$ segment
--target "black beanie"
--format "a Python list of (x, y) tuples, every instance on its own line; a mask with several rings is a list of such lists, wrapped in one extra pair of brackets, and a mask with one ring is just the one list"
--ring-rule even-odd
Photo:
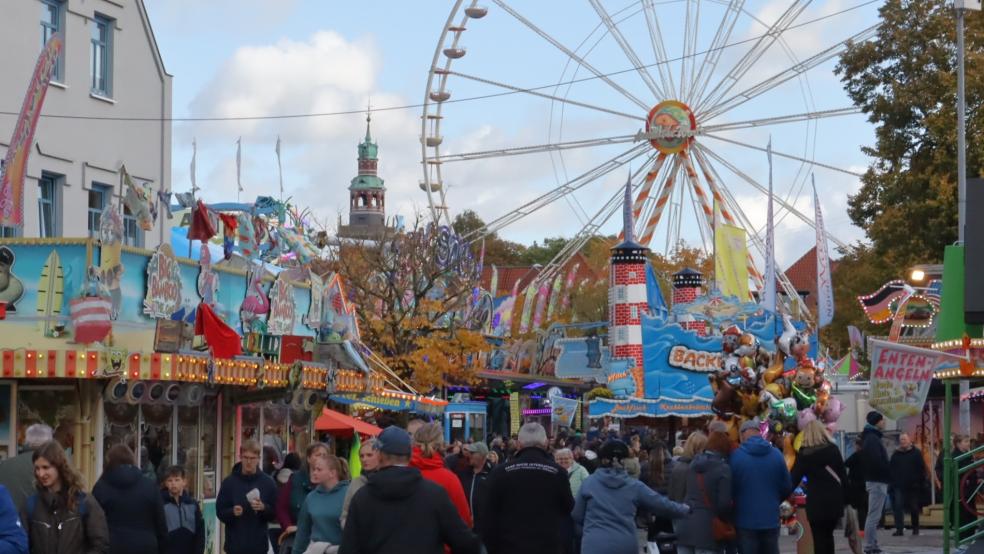
[(877, 425), (879, 421), (883, 420), (883, 415), (877, 411), (873, 410), (867, 413), (866, 419), (867, 423), (873, 426)]

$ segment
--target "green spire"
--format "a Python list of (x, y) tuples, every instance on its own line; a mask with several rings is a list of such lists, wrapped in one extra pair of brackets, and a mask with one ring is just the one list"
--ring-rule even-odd
[(371, 112), (367, 112), (367, 120), (366, 134), (363, 142), (358, 145), (359, 160), (374, 160), (378, 159), (378, 147), (372, 140), (370, 127), (371, 123)]
[(373, 141), (371, 134), (371, 104), (367, 109), (367, 122), (365, 138), (358, 146), (358, 151), (359, 171), (358, 175), (351, 180), (350, 190), (357, 189), (384, 189), (384, 181), (377, 176), (378, 152), (378, 146)]

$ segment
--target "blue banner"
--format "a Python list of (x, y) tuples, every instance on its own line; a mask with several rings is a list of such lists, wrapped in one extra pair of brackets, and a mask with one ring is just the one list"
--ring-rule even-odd
[(629, 399), (622, 400), (597, 398), (588, 404), (590, 418), (599, 418), (605, 416), (624, 418), (629, 418), (641, 416), (658, 417), (678, 416), (683, 417), (694, 417), (712, 414), (710, 401), (697, 398), (682, 400), (663, 400)]
[(550, 398), (551, 402), (551, 422), (557, 425), (571, 427), (576, 413), (579, 407), (579, 400), (568, 398), (561, 396), (554, 396)]

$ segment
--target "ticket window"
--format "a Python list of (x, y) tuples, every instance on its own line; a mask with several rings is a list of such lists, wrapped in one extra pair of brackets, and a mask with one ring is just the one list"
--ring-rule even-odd
[(463, 413), (452, 413), (449, 417), (449, 422), (450, 442), (458, 441), (465, 442), (467, 441), (466, 428), (467, 414)]

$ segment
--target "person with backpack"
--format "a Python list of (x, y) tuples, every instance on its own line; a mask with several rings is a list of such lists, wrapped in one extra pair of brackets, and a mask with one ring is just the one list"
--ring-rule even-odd
[(98, 502), (83, 490), (82, 477), (68, 462), (63, 447), (56, 441), (52, 440), (45, 443), (35, 450), (32, 456), (35, 470), (36, 492), (27, 498), (21, 520), (27, 534), (31, 554), (58, 554), (67, 553), (90, 554), (106, 554), (109, 550), (109, 533), (104, 513)]

